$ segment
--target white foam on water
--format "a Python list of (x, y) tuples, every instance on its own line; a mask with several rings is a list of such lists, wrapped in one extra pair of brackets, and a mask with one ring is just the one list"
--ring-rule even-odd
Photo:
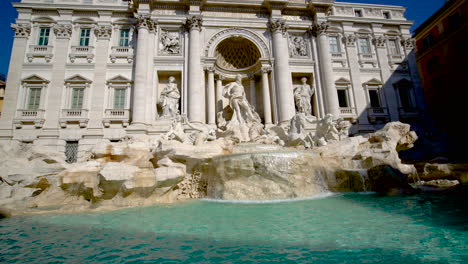
[(339, 193), (327, 192), (325, 192), (320, 194), (308, 197), (298, 198), (285, 199), (267, 200), (231, 200), (215, 199), (205, 198), (200, 200), (204, 201), (222, 203), (244, 204), (263, 204), (276, 203), (280, 203), (295, 202), (300, 201), (315, 200), (327, 198), (329, 197), (343, 195)]

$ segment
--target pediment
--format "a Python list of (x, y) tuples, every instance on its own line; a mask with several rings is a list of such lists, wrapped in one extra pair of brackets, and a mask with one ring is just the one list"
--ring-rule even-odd
[(78, 74), (77, 75), (73, 75), (73, 76), (66, 79), (65, 78), (65, 83), (91, 83), (92, 81)]
[(336, 79), (335, 84), (347, 85), (351, 84), (351, 82), (345, 78), (341, 78), (337, 80)]
[(22, 79), (22, 82), (25, 83), (49, 83), (49, 81), (39, 76), (34, 74), (35, 75), (32, 75), (26, 78)]
[(129, 83), (133, 82), (129, 79), (121, 75), (118, 75), (112, 78), (107, 81), (109, 83)]
[(382, 82), (379, 80), (375, 78), (374, 78), (370, 80), (365, 83), (367, 85), (382, 85)]

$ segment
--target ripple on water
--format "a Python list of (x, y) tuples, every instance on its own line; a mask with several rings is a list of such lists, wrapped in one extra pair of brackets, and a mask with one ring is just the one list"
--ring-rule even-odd
[(57, 215), (47, 215), (4, 219), (0, 221), (0, 262), (13, 263), (209, 263), (354, 263), (468, 263), (466, 216), (466, 206), (446, 197), (433, 197), (425, 195), (411, 196), (380, 197), (375, 195), (347, 194), (311, 200), (300, 200), (276, 203), (239, 203), (212, 201), (195, 201), (184, 203), (91, 214)]

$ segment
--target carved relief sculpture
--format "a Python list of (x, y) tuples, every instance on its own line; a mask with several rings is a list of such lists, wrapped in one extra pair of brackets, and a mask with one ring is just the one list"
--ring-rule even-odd
[(304, 77), (301, 80), (302, 84), (294, 89), (294, 96), (295, 102), (298, 112), (306, 114), (308, 116), (312, 115), (312, 108), (311, 99), (315, 92), (315, 89), (310, 87), (311, 86), (307, 84), (307, 79), (308, 78)]
[(160, 52), (164, 54), (180, 54), (181, 49), (180, 44), (179, 33), (177, 32), (163, 31), (161, 32), (160, 41)]
[(168, 78), (169, 82), (166, 86), (161, 93), (159, 103), (162, 109), (162, 118), (171, 118), (177, 116), (179, 113), (179, 107), (180, 93), (177, 87), (176, 80), (173, 76), (172, 76)]
[(291, 57), (306, 57), (308, 56), (306, 40), (305, 39), (303, 36), (297, 36), (291, 35), (289, 39), (290, 40), (289, 44), (290, 54)]

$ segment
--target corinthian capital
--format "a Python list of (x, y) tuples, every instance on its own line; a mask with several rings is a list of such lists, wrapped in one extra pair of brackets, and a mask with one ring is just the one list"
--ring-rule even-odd
[(137, 15), (136, 17), (137, 23), (137, 27), (138, 29), (143, 28), (145, 28), (152, 32), (156, 31), (157, 25), (157, 21), (151, 18), (151, 15), (147, 14), (143, 14), (145, 15)]
[(353, 34), (349, 34), (344, 37), (344, 42), (347, 44), (345, 45), (351, 47), (356, 45), (356, 39), (357, 39), (355, 35)]
[(72, 28), (71, 24), (55, 24), (53, 28), (56, 38), (61, 39), (68, 39), (71, 37), (72, 33)]
[(415, 44), (415, 40), (413, 38), (409, 37), (410, 38), (403, 39), (402, 38), (401, 43), (405, 49), (413, 49)]
[(323, 22), (319, 23), (315, 23), (314, 25), (312, 25), (310, 29), (312, 34), (315, 36), (318, 36), (325, 33), (328, 29), (329, 25), (327, 22)]
[(269, 28), (272, 32), (277, 32), (286, 33), (288, 28), (284, 19), (270, 19), (268, 26)]
[(193, 29), (198, 30), (200, 30), (202, 26), (203, 21), (203, 17), (200, 15), (188, 15), (185, 24), (185, 26), (189, 31)]
[(20, 38), (28, 38), (31, 32), (31, 25), (28, 23), (19, 23), (17, 24), (11, 24), (11, 28), (15, 31), (15, 37)]
[(272, 69), (271, 68), (270, 66), (262, 66), (261, 69), (262, 73), (266, 73), (266, 74), (270, 73)]
[(98, 25), (94, 30), (95, 33), (97, 38), (100, 39), (110, 39), (110, 38), (112, 34), (112, 27), (109, 25)]
[(372, 40), (374, 44), (377, 48), (381, 48), (385, 47), (386, 40), (384, 36), (374, 36), (374, 38)]

